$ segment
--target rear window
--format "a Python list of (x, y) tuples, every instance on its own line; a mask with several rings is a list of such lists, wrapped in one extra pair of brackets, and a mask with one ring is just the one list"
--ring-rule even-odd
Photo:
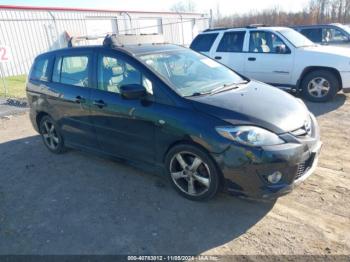
[(47, 81), (48, 81), (49, 71), (49, 58), (47, 57), (44, 57), (36, 59), (32, 69), (30, 79), (34, 80)]
[(224, 34), (217, 49), (217, 52), (242, 52), (243, 48), (244, 39), (245, 35), (245, 31), (240, 31), (242, 32), (228, 32)]
[(201, 52), (208, 52), (210, 49), (216, 38), (218, 34), (217, 33), (213, 33), (211, 34), (202, 34), (197, 36), (193, 41), (190, 46), (190, 48), (196, 51)]
[(86, 87), (88, 86), (89, 77), (88, 66), (89, 57), (86, 55), (81, 56), (73, 56), (61, 57), (58, 59), (56, 59), (52, 80), (53, 82), (57, 82), (65, 84), (77, 86)]

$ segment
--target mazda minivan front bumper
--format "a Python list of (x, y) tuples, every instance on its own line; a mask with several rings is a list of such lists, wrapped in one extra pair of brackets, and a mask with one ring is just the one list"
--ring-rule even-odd
[[(294, 187), (298, 185), (312, 174), (317, 166), (318, 158), (322, 145), (319, 136), (319, 132), (316, 120), (313, 117), (313, 132), (310, 136), (294, 137), (294, 141), (279, 145), (260, 147), (252, 147), (233, 144), (220, 154), (214, 154), (213, 157), (216, 161), (222, 172), (225, 190), (232, 194), (257, 199), (262, 199), (275, 198), (288, 193), (292, 191)], [(294, 135), (289, 133), (283, 136), (290, 137)]]

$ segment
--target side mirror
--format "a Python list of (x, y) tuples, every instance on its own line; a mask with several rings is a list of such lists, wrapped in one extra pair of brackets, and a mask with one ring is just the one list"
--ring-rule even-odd
[(146, 96), (147, 93), (145, 88), (141, 85), (137, 84), (127, 84), (129, 85), (124, 85), (120, 87), (120, 93), (123, 98), (128, 99), (139, 99), (145, 96)]
[(285, 54), (289, 53), (288, 49), (287, 49), (286, 45), (279, 45), (277, 46), (276, 47), (276, 53), (281, 54)]

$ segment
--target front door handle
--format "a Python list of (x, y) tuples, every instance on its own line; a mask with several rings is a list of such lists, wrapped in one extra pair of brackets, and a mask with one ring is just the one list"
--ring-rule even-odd
[(100, 108), (106, 107), (108, 105), (102, 100), (96, 100), (93, 102), (93, 106), (94, 105)]
[(254, 57), (250, 57), (249, 56), (248, 61), (256, 61), (256, 58)]
[(76, 95), (75, 102), (79, 104), (84, 103), (86, 102), (85, 98), (84, 98), (79, 95), (77, 97)]
[(217, 60), (221, 60), (223, 58), (220, 56), (215, 56), (214, 58)]

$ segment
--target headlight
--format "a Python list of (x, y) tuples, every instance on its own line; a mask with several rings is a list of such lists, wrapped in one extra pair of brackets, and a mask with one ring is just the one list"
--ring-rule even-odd
[(216, 131), (222, 136), (233, 141), (246, 145), (253, 146), (265, 146), (276, 145), (286, 143), (279, 136), (271, 132), (261, 128), (253, 126), (231, 126), (226, 127), (216, 127)]

